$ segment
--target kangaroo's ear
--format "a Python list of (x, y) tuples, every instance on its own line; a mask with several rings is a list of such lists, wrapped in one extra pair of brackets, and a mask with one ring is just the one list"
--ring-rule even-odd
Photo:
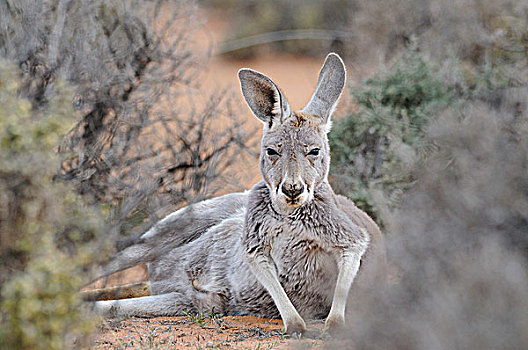
[(302, 111), (308, 114), (316, 115), (323, 118), (323, 124), (330, 125), (330, 118), (336, 106), (345, 85), (346, 77), (346, 68), (340, 56), (335, 53), (329, 53), (319, 74), (319, 76), (315, 91), (307, 105), (306, 105)]
[(270, 129), (278, 123), (281, 123), (290, 116), (290, 107), (284, 96), (276, 85), (271, 79), (264, 75), (251, 69), (243, 68), (238, 72), (242, 93), (249, 107), (255, 116), (261, 120)]

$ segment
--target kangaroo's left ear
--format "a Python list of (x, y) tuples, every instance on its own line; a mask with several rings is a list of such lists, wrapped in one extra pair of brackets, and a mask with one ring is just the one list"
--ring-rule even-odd
[(248, 105), (255, 116), (262, 121), (268, 130), (280, 124), (290, 116), (291, 112), (290, 107), (286, 99), (276, 84), (268, 77), (263, 74), (247, 68), (239, 69), (238, 74), (241, 86), (242, 93)]
[(319, 74), (319, 76), (315, 91), (312, 96), (311, 99), (302, 111), (306, 113), (318, 116), (323, 118), (323, 125), (327, 126), (328, 132), (331, 124), (330, 120), (332, 113), (333, 113), (344, 88), (346, 79), (346, 68), (340, 56), (335, 53), (329, 53)]

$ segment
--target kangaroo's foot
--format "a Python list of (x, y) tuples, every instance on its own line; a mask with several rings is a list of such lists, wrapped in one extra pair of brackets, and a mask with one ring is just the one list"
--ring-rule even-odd
[(299, 338), (301, 335), (307, 331), (307, 328), (305, 323), (303, 319), (299, 317), (295, 317), (297, 318), (285, 319), (284, 321), (285, 329), (286, 333), (290, 335), (295, 338)]
[(332, 315), (331, 315), (326, 319), (325, 323), (324, 332), (332, 336), (335, 336), (340, 334), (344, 332), (345, 326), (345, 321), (343, 317)]
[(94, 303), (94, 309), (98, 314), (110, 316), (124, 317), (133, 316), (142, 317), (165, 316), (171, 316), (182, 315), (186, 306), (192, 305), (192, 301), (184, 294), (177, 292), (171, 292), (171, 293), (149, 296), (127, 299), (98, 301)]

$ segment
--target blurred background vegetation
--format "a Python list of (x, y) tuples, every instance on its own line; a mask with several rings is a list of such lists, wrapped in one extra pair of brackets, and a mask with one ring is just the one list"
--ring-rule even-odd
[(365, 298), (349, 319), (355, 320), (348, 331), (358, 347), (399, 348), (526, 348), (528, 323), (527, 287), (528, 227), (528, 5), (522, 1), (423, 0), (239, 1), (103, 1), (47, 0), (42, 2), (15, 0), (0, 2), (0, 214), (1, 348), (56, 349), (86, 346), (96, 323), (79, 300), (77, 290), (94, 276), (97, 265), (173, 209), (220, 192), (233, 175), (233, 166), (252, 150), (254, 140), (229, 92), (203, 94), (197, 79), (207, 60), (197, 56), (190, 45), (192, 34), (209, 10), (222, 12), (231, 25), (217, 51), (222, 59), (257, 58), (263, 54), (286, 53), (322, 57), (332, 50), (342, 55), (349, 66), (374, 72), (366, 79), (349, 83), (350, 109), (337, 116), (330, 137), (332, 149), (331, 183), (337, 191), (349, 197), (376, 219), (386, 234), (392, 284)]
[(79, 291), (88, 268), (111, 250), (112, 244), (102, 239), (104, 219), (99, 209), (78, 195), (71, 184), (53, 181), (59, 161), (56, 150), (59, 142), (74, 123), (70, 89), (64, 82), (56, 82), (54, 95), (45, 106), (37, 109), (32, 107), (31, 101), (19, 94), (22, 86), (19, 67), (1, 60), (0, 65), (0, 159), (0, 261), (2, 326), (0, 332), (2, 348), (38, 349), (54, 349), (67, 347), (72, 341), (89, 333), (95, 324), (93, 319), (82, 312)]
[(97, 264), (110, 257), (115, 250), (125, 246), (160, 218), (182, 205), (211, 196), (225, 187), (230, 177), (231, 165), (250, 148), (249, 137), (228, 92), (220, 91), (207, 96), (198, 90), (198, 73), (204, 59), (194, 55), (187, 46), (196, 16), (194, 2), (152, 1), (51, 1), (5, 1), (0, 3), (0, 56), (2, 60), (0, 86), (2, 104), (0, 116), (1, 156), (0, 178), (1, 276), (2, 287), (0, 348), (55, 349), (79, 347), (86, 343), (94, 324), (88, 310), (82, 310), (78, 292), (94, 276)]

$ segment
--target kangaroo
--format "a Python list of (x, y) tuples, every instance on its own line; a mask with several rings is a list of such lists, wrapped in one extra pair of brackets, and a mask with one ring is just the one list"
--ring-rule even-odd
[(328, 182), (330, 151), (327, 135), (331, 127), (331, 117), (345, 85), (346, 71), (344, 63), (337, 54), (331, 53), (327, 57), (320, 72), (315, 91), (304, 109), (293, 112), (284, 95), (274, 82), (263, 74), (244, 67), (238, 72), (242, 93), (251, 111), (264, 124), (259, 165), (263, 179), (246, 192), (230, 194), (194, 204), (174, 212), (157, 223), (134, 244), (118, 253), (103, 270), (105, 275), (148, 261), (152, 296), (95, 303), (99, 312), (133, 316), (180, 315), (185, 311), (211, 310), (234, 315), (251, 314), (269, 317), (282, 317), (287, 334), (300, 334), (308, 331), (304, 319), (326, 319), (325, 326), (331, 333), (343, 326), (349, 292), (360, 267), (368, 270), (367, 262), (371, 264), (372, 275), (379, 274), (383, 261), (380, 230), (371, 218), (346, 198), (335, 194)]

